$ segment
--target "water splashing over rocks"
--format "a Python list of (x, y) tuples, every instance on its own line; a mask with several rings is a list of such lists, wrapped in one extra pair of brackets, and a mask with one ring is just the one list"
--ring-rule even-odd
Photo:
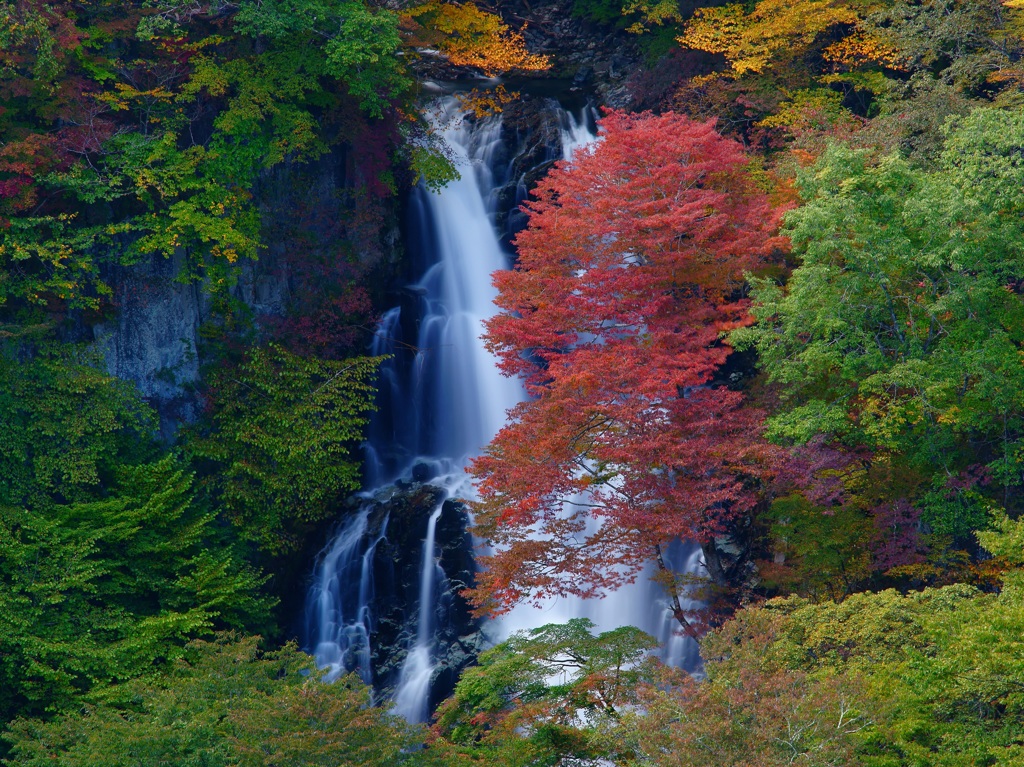
[[(506, 210), (524, 198), (529, 179), (522, 165), (523, 151), (514, 152), (500, 119), (460, 120), (455, 100), (444, 100), (437, 118), (463, 177), (436, 194), (419, 189), (412, 200), (407, 242), (422, 273), (403, 293), (400, 305), (385, 314), (373, 342), (372, 353), (394, 355), (381, 372), (379, 415), (372, 424), (366, 462), (369, 483), (379, 489), (365, 494), (319, 559), (307, 603), (307, 645), (333, 678), (352, 669), (394, 701), (395, 710), (411, 721), (425, 721), (433, 707), (451, 691), (461, 669), (487, 644), (516, 631), (576, 617), (590, 617), (600, 630), (635, 624), (662, 640), (666, 661), (692, 667), (696, 662), (696, 645), (674, 633), (674, 622), (657, 585), (644, 578), (600, 600), (554, 599), (540, 608), (520, 607), (498, 622), (480, 625), (458, 592), (473, 581), (472, 543), (466, 531), (468, 516), (459, 498), (471, 497), (472, 488), (464, 469), (503, 425), (507, 411), (525, 396), (520, 383), (502, 376), (480, 338), (484, 320), (494, 314), (492, 272), (509, 267), (509, 256), (501, 243), (524, 223)], [(591, 112), (573, 115), (555, 106), (547, 113), (548, 139), (527, 149), (535, 160), (569, 159), (574, 151), (596, 140)], [(700, 566), (699, 549), (679, 544), (668, 553), (674, 567), (691, 573)]]

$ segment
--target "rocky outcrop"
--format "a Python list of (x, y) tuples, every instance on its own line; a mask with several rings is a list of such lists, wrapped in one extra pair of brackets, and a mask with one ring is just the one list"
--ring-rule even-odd
[[(86, 330), (104, 357), (109, 373), (133, 383), (160, 415), (162, 436), (170, 440), (177, 426), (197, 419), (201, 406), (198, 391), (203, 360), (202, 329), (212, 323), (224, 323), (227, 311), (246, 314), (241, 326), (250, 326), (257, 336), (267, 322), (285, 316), (301, 278), (292, 273), (289, 250), (281, 243), (282, 233), (299, 226), (322, 227), (324, 232), (304, 232), (325, 241), (347, 236), (346, 217), (355, 217), (346, 204), (347, 187), (358, 170), (354, 168), (355, 158), (341, 147), (304, 166), (286, 163), (267, 172), (258, 182), (253, 194), (260, 209), (267, 244), (257, 260), (240, 260), (231, 283), (218, 301), (213, 301), (211, 285), (200, 279), (187, 279), (187, 253), (179, 250), (171, 259), (155, 253), (135, 265), (114, 267), (103, 276), (113, 290), (110, 313)], [(352, 248), (359, 255), (363, 271), (394, 269), (400, 250), (397, 225), (383, 225), (363, 237), (359, 248)], [(314, 223), (295, 222), (295, 211), (301, 208)], [(389, 217), (397, 221), (397, 209)]]
[(137, 266), (120, 268), (107, 279), (113, 285), (115, 314), (106, 321), (93, 326), (94, 338), (112, 375), (135, 383), (144, 398), (160, 405), (163, 426), (169, 428), (172, 421), (191, 421), (197, 414), (197, 401), (193, 390), (199, 379), (198, 345), (200, 328), (208, 312), (207, 299), (202, 286), (194, 282), (186, 283), (177, 279), (183, 271), (184, 255), (180, 253), (169, 259), (155, 254)]
[(519, 206), (527, 198), (528, 192), (562, 155), (560, 133), (562, 126), (559, 121), (561, 113), (554, 98), (525, 94), (503, 110), (502, 118), (503, 146), (510, 148), (510, 154), (505, 163), (506, 174), (502, 184), (496, 191), (495, 210), (495, 224), (497, 231), (503, 233), (506, 243), (510, 243), (516, 234), (526, 226), (527, 218)]
[[(498, 5), (488, 6), (487, 2), (477, 2), (479, 6), (500, 16), (512, 29), (522, 30), (529, 52), (548, 55), (552, 66), (546, 71), (528, 73), (529, 77), (509, 76), (502, 78), (509, 90), (551, 95), (575, 92), (593, 95), (599, 103), (616, 108), (627, 108), (633, 101), (627, 81), (645, 66), (637, 37), (613, 26), (597, 24), (574, 15), (574, 0), (507, 0)], [(435, 51), (420, 51), (411, 65), (421, 81), (471, 83), (475, 78), (483, 88), (489, 86), (480, 72), (469, 67), (451, 65)]]
[[(113, 312), (109, 318), (92, 326), (93, 339), (103, 355), (108, 371), (116, 377), (133, 382), (142, 394), (160, 413), (163, 437), (170, 439), (177, 424), (192, 421), (199, 415), (200, 345), (201, 327), (211, 319), (212, 308), (209, 288), (203, 282), (185, 280), (185, 255), (180, 251), (170, 258), (155, 254), (133, 266), (116, 268), (107, 278), (113, 289)], [(288, 298), (289, 287), (286, 273), (269, 253), (263, 260), (241, 262), (237, 282), (230, 290), (232, 297), (246, 305), (256, 318), (283, 314)]]
[(525, 25), (524, 36), (530, 51), (549, 55), (553, 62), (551, 76), (569, 80), (572, 88), (593, 90), (601, 104), (616, 108), (624, 108), (630, 105), (631, 97), (627, 83), (629, 78), (643, 66), (643, 58), (635, 36), (612, 27), (596, 24), (573, 15), (574, 0), (556, 0), (544, 3), (531, 3), (526, 0), (518, 0), (507, 5), (502, 3), (502, 14), (515, 26)]
[(461, 671), (475, 659), (485, 643), (479, 620), (472, 616), (470, 607), (460, 592), (473, 584), (475, 569), (467, 510), (461, 501), (448, 498), (445, 488), (426, 483), (402, 481), (379, 490), (374, 494), (366, 531), (366, 541), (372, 541), (384, 534), (374, 548), (371, 572), (373, 599), (370, 612), (371, 676), (375, 688), (382, 697), (390, 697), (393, 693), (408, 652), (415, 645), (419, 623), (419, 599), (423, 564), (421, 555), (430, 517), (439, 505), (442, 509), (435, 528), (436, 563), (444, 577), (437, 578), (431, 618), (436, 666), (431, 686), (430, 710), (452, 693)]

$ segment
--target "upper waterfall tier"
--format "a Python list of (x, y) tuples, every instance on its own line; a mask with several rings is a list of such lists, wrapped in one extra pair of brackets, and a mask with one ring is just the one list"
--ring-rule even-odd
[[(495, 291), (490, 278), (496, 270), (508, 268), (509, 261), (491, 224), (496, 177), (506, 170), (496, 166), (496, 157), (504, 155), (500, 117), (470, 123), (460, 117), (455, 100), (444, 101), (436, 121), (462, 177), (436, 193), (421, 188), (415, 192), (409, 247), (423, 254), (425, 271), (409, 289), (417, 306), (400, 308), (402, 312), (415, 309), (415, 322), (399, 321), (399, 312), (389, 313), (375, 337), (373, 353), (395, 355), (395, 363), (382, 375), (381, 418), (372, 426), (369, 475), (378, 482), (390, 481), (408, 470), (418, 461), (433, 465), (431, 474), (448, 473), (463, 467), (468, 458), (479, 453), (504, 423), (505, 411), (523, 397), (522, 385), (499, 374), (495, 360), (481, 341), (484, 320), (494, 314)], [(402, 336), (411, 327), (415, 328), (415, 338)]]

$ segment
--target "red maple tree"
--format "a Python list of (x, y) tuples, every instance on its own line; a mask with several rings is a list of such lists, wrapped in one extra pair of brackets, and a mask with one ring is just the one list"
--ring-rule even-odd
[[(516, 239), (520, 259), (515, 270), (494, 275), (502, 312), (488, 323), (486, 339), (506, 374), (522, 376), (531, 398), (512, 409), (510, 421), (470, 469), (480, 482), (476, 532), (495, 546), (470, 596), (484, 611), (501, 612), (518, 602), (556, 595), (596, 596), (634, 578), (674, 538), (697, 539), (705, 545), (754, 504), (758, 484), (771, 469), (774, 451), (759, 439), (760, 413), (743, 407), (741, 393), (709, 384), (732, 350), (721, 341), (722, 332), (748, 321), (746, 301), (736, 298), (745, 273), (784, 242), (774, 236), (779, 214), (753, 183), (741, 145), (716, 133), (713, 122), (699, 123), (679, 115), (628, 114), (611, 110), (600, 123), (603, 140), (552, 170), (526, 205), (530, 224)], [(688, 631), (692, 624), (677, 608), (677, 617)]]

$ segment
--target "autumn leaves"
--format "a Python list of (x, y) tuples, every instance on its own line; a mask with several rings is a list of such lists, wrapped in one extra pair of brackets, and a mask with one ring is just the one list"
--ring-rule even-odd
[[(763, 561), (761, 589), (840, 598), (866, 588), (988, 578), (970, 564), (975, 535), (1006, 509), (1015, 514), (1024, 441), (1024, 376), (1020, 368), (1019, 147), (1024, 140), (1020, 115), (981, 108), (948, 128), (945, 148), (934, 170), (922, 170), (899, 158), (833, 146), (797, 179), (802, 204), (784, 216), (754, 182), (739, 144), (716, 133), (714, 125), (678, 116), (609, 112), (602, 122), (603, 141), (552, 171), (526, 205), (530, 226), (517, 237), (518, 268), (495, 276), (502, 313), (488, 324), (487, 339), (506, 373), (523, 377), (532, 398), (511, 411), (511, 420), (472, 467), (479, 481), (478, 532), (495, 546), (473, 595), (484, 609), (500, 612), (515, 603), (562, 595), (598, 596), (635, 577), (661, 544), (679, 537), (702, 541), (711, 579), (730, 580), (715, 564), (714, 539), (738, 526), (761, 530), (744, 556)], [(762, 376), (756, 380), (757, 406), (721, 372), (733, 343), (756, 351)], [(897, 559), (890, 557), (893, 541), (910, 541)], [(750, 276), (769, 265), (775, 270), (769, 279)], [(777, 256), (793, 246), (790, 269)]]
[(634, 576), (654, 554), (656, 546), (678, 537), (708, 541), (756, 504), (761, 483), (771, 473), (776, 451), (758, 438), (761, 414), (744, 406), (742, 394), (711, 382), (732, 350), (720, 340), (724, 332), (748, 322), (747, 305), (739, 296), (745, 270), (755, 269), (767, 253), (784, 243), (774, 235), (779, 216), (745, 171), (746, 159), (739, 144), (716, 133), (713, 123), (699, 123), (682, 116), (609, 112), (601, 123), (603, 141), (552, 170), (527, 205), (530, 224), (517, 238), (519, 261), (514, 271), (495, 274), (502, 313), (488, 324), (487, 340), (507, 374), (523, 376), (532, 398), (511, 411), (511, 420), (472, 468), (479, 480), (478, 531), (499, 549), (485, 560), (476, 599), (499, 610), (518, 600), (557, 595), (596, 596)]

